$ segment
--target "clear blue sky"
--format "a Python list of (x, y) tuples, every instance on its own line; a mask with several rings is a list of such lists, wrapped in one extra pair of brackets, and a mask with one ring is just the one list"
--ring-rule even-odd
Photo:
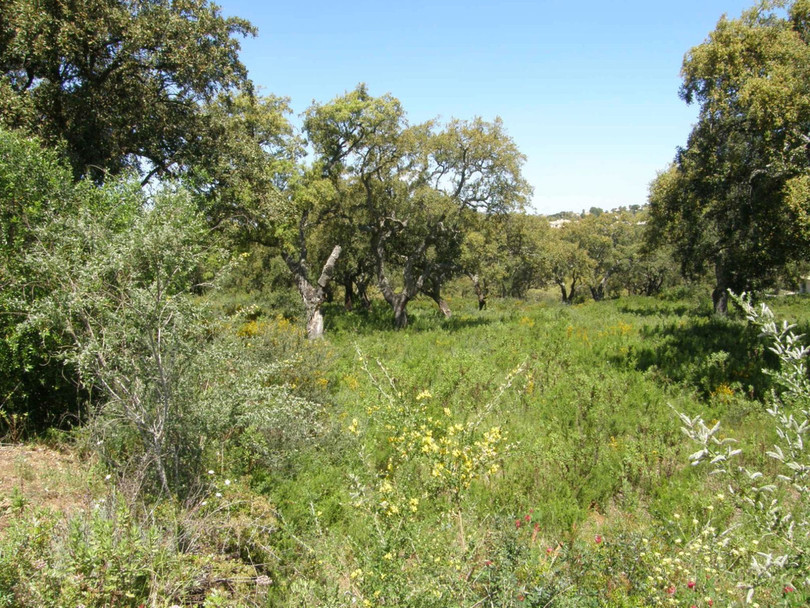
[(326, 102), (365, 81), (373, 95), (390, 93), (401, 100), (411, 123), (434, 118), (502, 118), (509, 133), (527, 158), (523, 173), (534, 188), (533, 208), (541, 213), (645, 203), (649, 182), (672, 160), (677, 146), (684, 145), (697, 111), (678, 98), (679, 73), (684, 53), (704, 40), (722, 14), (737, 18), (755, 0), (636, 0), (564, 2), (560, 0), (512, 1), (441, 0), (394, 3), (379, 0), (255, 2), (246, 0), (217, 1), (225, 14), (245, 17), (260, 29), (257, 38), (243, 40), (242, 58), (254, 82), (266, 92), (289, 97), (297, 115), (314, 101)]

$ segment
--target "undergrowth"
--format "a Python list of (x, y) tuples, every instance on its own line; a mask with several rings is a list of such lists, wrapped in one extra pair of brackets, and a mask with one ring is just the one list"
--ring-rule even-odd
[[(164, 500), (140, 503), (128, 494), (110, 491), (95, 508), (70, 520), (21, 503), (0, 541), (0, 605), (168, 606), (198, 603), (233, 606), (724, 606), (728, 605), (799, 606), (808, 600), (808, 582), (796, 573), (806, 572), (807, 531), (797, 487), (776, 481), (771, 496), (794, 521), (790, 548), (765, 528), (772, 504), (740, 485), (747, 472), (778, 481), (785, 473), (773, 447), (784, 440), (773, 418), (799, 406), (780, 395), (781, 378), (760, 370), (778, 367), (781, 356), (741, 317), (718, 321), (695, 299), (627, 298), (565, 307), (549, 302), (492, 301), (488, 310), (479, 313), (472, 302), (450, 300), (455, 316), (444, 320), (428, 302), (415, 302), (408, 330), (396, 332), (387, 327), (382, 311), (344, 313), (329, 309), (328, 342), (313, 349), (293, 336), (289, 322), (259, 308), (241, 307), (235, 332), (246, 345), (261, 340), (269, 352), (304, 352), (282, 381), (304, 399), (321, 402), (321, 413), (291, 441), (264, 425), (260, 435), (251, 436), (250, 426), (217, 443), (207, 489), (181, 503)], [(736, 437), (733, 480), (689, 464), (697, 458), (680, 427), (698, 428), (701, 420), (723, 446)], [(789, 314), (802, 315), (802, 308), (788, 303)]]

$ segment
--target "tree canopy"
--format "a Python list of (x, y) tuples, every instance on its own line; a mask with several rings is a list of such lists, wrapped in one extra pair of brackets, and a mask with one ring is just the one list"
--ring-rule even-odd
[(796, 0), (792, 2), (766, 2), (744, 13), (738, 20), (721, 19), (707, 41), (691, 50), (684, 59), (681, 95), (686, 102), (700, 104), (699, 119), (684, 149), (679, 150), (673, 165), (656, 179), (651, 189), (651, 239), (655, 242), (671, 242), (686, 274), (696, 274), (711, 264), (717, 281), (713, 297), (716, 311), (725, 313), (727, 289), (744, 290), (766, 285), (789, 261), (805, 257), (810, 249), (810, 45), (810, 1)]
[(0, 0), (0, 118), (7, 126), (22, 128), (41, 137), (48, 144), (61, 144), (76, 177), (90, 175), (98, 182), (107, 174), (115, 174), (129, 167), (163, 174), (186, 163), (185, 155), (206, 127), (201, 105), (225, 91), (250, 90), (247, 72), (238, 57), (239, 43), (236, 37), (254, 34), (254, 28), (244, 19), (222, 17), (219, 8), (205, 0), (78, 0), (74, 2), (21, 0)]
[[(317, 104), (308, 109), (304, 127), (322, 174), (334, 183), (339, 214), (367, 235), (377, 284), (383, 296), (393, 309), (397, 326), (407, 325), (406, 304), (421, 291), (429, 293), (446, 312), (439, 296), (442, 282), (460, 271), (458, 263), (466, 214), (478, 211), (496, 213), (522, 208), (530, 189), (520, 172), (524, 159), (498, 119), (490, 123), (479, 118), (468, 121), (452, 120), (440, 130), (433, 121), (411, 126), (399, 101), (390, 95), (372, 97), (364, 84), (324, 105)], [(393, 279), (393, 269), (402, 270), (401, 290)]]

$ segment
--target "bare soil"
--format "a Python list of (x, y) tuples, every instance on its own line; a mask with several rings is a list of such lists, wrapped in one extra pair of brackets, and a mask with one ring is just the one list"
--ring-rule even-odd
[(38, 445), (12, 444), (0, 444), (0, 532), (5, 527), (10, 513), (21, 504), (26, 508), (48, 508), (69, 514), (87, 506), (91, 500), (90, 475), (87, 465), (83, 463), (73, 454)]

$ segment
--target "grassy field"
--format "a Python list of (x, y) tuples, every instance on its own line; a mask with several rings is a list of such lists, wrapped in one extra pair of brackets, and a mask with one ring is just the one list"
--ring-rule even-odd
[[(761, 369), (779, 363), (755, 330), (739, 318), (722, 319), (711, 315), (709, 301), (684, 291), (662, 298), (630, 298), (565, 306), (542, 294), (526, 302), (494, 300), (480, 313), (471, 299), (450, 300), (455, 315), (445, 320), (428, 300), (414, 303), (408, 329), (393, 332), (385, 307), (349, 314), (336, 306), (326, 309), (328, 340), (309, 345), (293, 323), (258, 313), (238, 330), (246, 339), (295, 344), (297, 361), (288, 382), (305, 396), (324, 404), (318, 423), (306, 440), (260, 457), (223, 439), (209, 493), (185, 504), (130, 505), (125, 487), (102, 487), (83, 518), (69, 523), (51, 514), (52, 529), (92, 539), (109, 525), (120, 542), (79, 560), (69, 542), (43, 539), (40, 551), (64, 551), (61, 561), (42, 568), (43, 557), (20, 539), (45, 517), (22, 498), (7, 506), (7, 530), (0, 544), (0, 591), (28, 576), (29, 596), (49, 605), (47, 569), (79, 578), (72, 592), (87, 605), (96, 578), (118, 576), (130, 586), (126, 594), (104, 596), (108, 605), (167, 605), (203, 601), (206, 605), (289, 606), (727, 606), (755, 602), (762, 606), (801, 606), (807, 599), (805, 562), (789, 564), (756, 580), (746, 578), (748, 556), (777, 543), (744, 517), (745, 492), (732, 493), (742, 474), (708, 476), (710, 467), (690, 467), (689, 457), (696, 449), (682, 433), (678, 412), (722, 424), (722, 434), (740, 439), (740, 465), (773, 477), (778, 469), (765, 452), (777, 438), (765, 404), (772, 380)], [(805, 297), (773, 300), (777, 314), (807, 326), (810, 315)]]

